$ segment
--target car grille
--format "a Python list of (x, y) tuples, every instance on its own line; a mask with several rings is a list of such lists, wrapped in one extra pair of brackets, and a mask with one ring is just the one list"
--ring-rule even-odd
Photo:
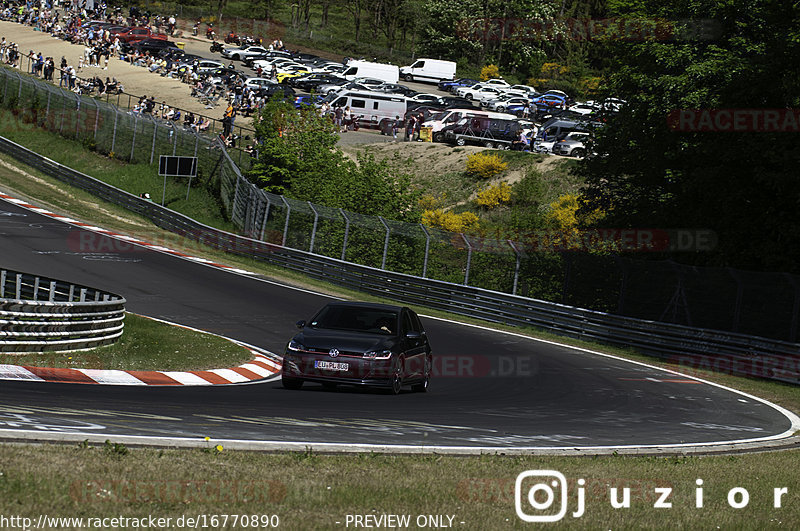
[[(355, 357), (362, 358), (364, 354), (360, 352), (348, 351), (344, 351), (340, 350), (338, 357)], [(313, 354), (319, 354), (328, 356), (330, 349), (322, 349), (310, 348), (306, 351)]]

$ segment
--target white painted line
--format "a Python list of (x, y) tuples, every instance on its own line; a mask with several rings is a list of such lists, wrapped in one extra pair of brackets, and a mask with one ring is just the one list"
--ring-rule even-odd
[(207, 371), (217, 375), (227, 380), (232, 383), (239, 383), (251, 381), (249, 379), (242, 375), (230, 369), (213, 369), (215, 370)]
[(260, 376), (265, 377), (273, 375), (275, 373), (272, 371), (270, 371), (260, 366), (253, 364), (247, 364), (240, 366), (240, 368), (248, 370), (257, 374)]
[(95, 381), (101, 384), (124, 385), (146, 385), (146, 384), (125, 371), (117, 370), (78, 369), (77, 370), (86, 375)]
[(212, 385), (210, 382), (194, 374), (187, 372), (179, 372), (175, 371), (173, 372), (161, 372), (165, 375), (183, 385)]
[(43, 379), (21, 366), (0, 364), (0, 379), (22, 380), (43, 381)]

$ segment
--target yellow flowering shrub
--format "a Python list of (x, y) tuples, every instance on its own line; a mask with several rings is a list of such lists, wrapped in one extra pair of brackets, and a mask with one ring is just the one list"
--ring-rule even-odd
[(481, 69), (480, 80), (482, 81), (486, 81), (490, 79), (498, 78), (500, 77), (498, 65), (491, 64), (486, 66)]
[(466, 171), (469, 175), (476, 176), (486, 179), (490, 179), (498, 175), (506, 170), (508, 165), (505, 161), (504, 163), (498, 154), (478, 152), (468, 156), (466, 166)]
[(477, 215), (471, 212), (465, 212), (458, 214), (441, 209), (427, 210), (422, 213), (422, 223), (427, 226), (441, 229), (452, 232), (464, 232), (468, 230), (477, 228), (479, 223), (479, 219)]
[(501, 182), (495, 185), (490, 186), (478, 192), (475, 201), (478, 205), (488, 208), (493, 208), (499, 205), (499, 204), (508, 202), (511, 198), (511, 186), (505, 182)]

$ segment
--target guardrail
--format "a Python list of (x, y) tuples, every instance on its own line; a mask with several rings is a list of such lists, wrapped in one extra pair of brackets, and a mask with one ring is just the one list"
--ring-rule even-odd
[(68, 351), (92, 348), (113, 343), (123, 334), (125, 299), (117, 295), (80, 285), (0, 268), (0, 352), (16, 352)]
[(689, 369), (712, 369), (739, 375), (758, 377), (800, 385), (800, 344), (738, 334), (624, 317), (457, 284), (377, 269), (228, 233), (202, 224), (179, 213), (140, 198), (55, 162), (1, 137), (0, 150), (47, 174), (149, 218), (158, 226), (215, 248), (257, 259), (305, 274), (310, 277), (373, 295), (503, 324), (537, 327), (563, 336), (630, 348), (684, 365)]

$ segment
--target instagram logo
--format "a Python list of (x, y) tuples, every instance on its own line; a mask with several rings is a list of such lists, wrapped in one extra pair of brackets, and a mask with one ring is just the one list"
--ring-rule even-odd
[[(515, 484), (515, 507), (518, 517), (525, 522), (555, 522), (561, 520), (567, 513), (567, 480), (562, 473), (552, 470), (530, 470), (521, 473), (517, 476)], [(578, 510), (571, 516), (578, 518), (583, 515), (584, 501), (584, 489), (579, 489), (578, 496)], [(581, 479), (577, 483), (582, 486), (586, 481)]]

